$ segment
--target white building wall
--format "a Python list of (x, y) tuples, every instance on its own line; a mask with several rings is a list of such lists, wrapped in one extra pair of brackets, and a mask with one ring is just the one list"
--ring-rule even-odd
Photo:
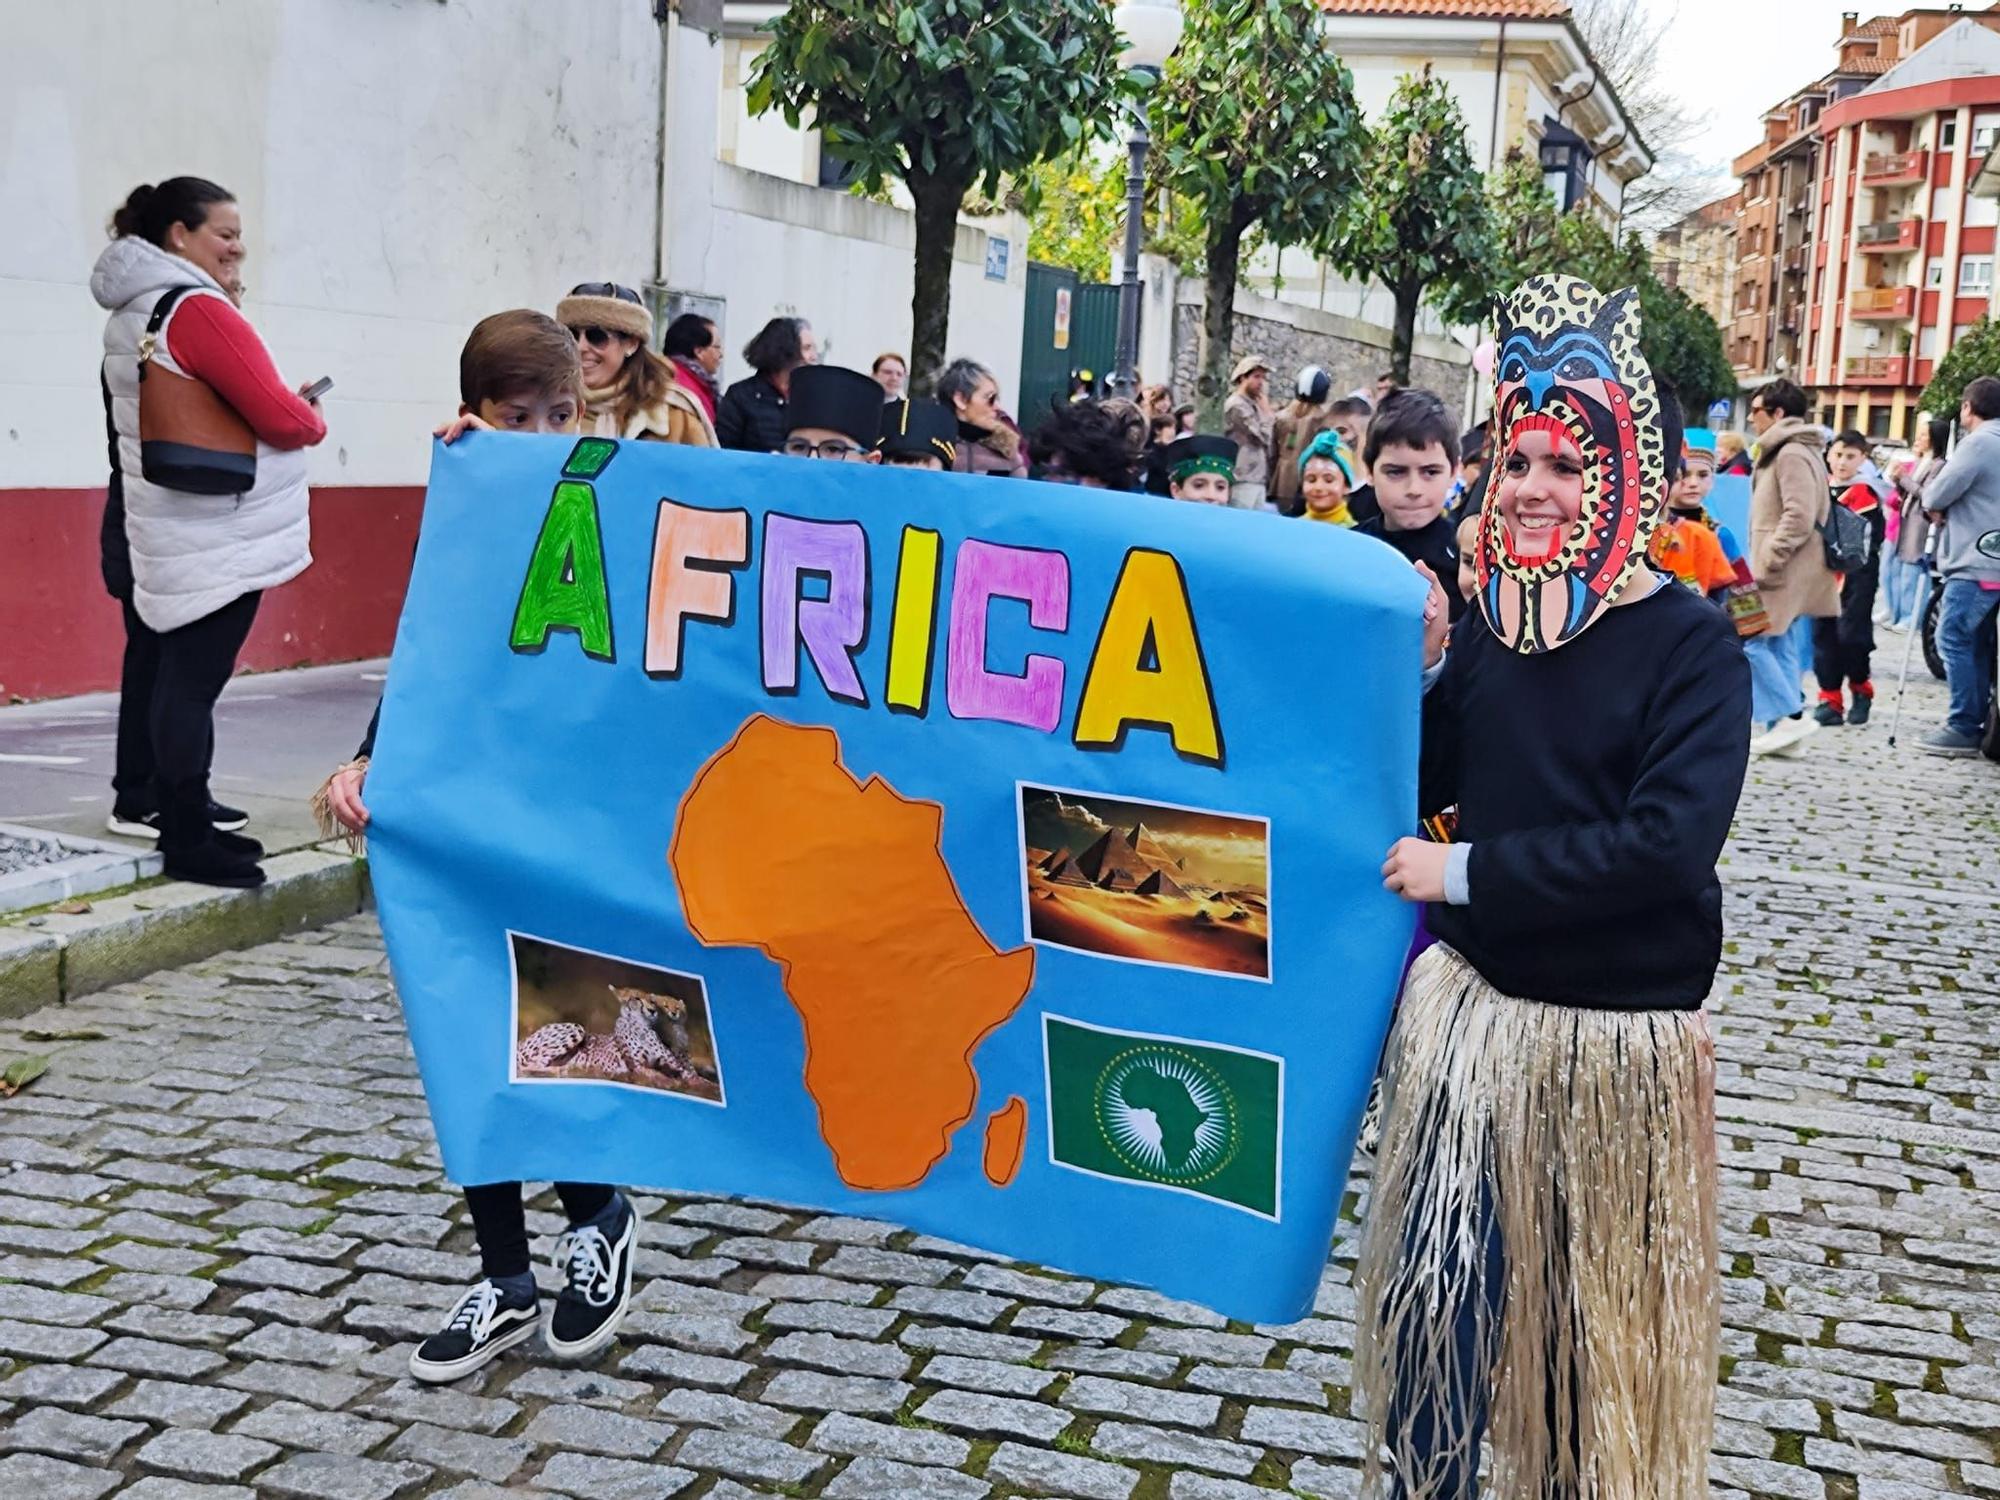
[(449, 5), (378, 0), (73, 0), (54, 6), (9, 0), (0, 53), (0, 199), (11, 206), (0, 264), (0, 487), (101, 485), (104, 473), (103, 421), (97, 382), (103, 318), (86, 287), (110, 214), (134, 184), (184, 173), (211, 177), (239, 196), (247, 234), (246, 310), (292, 381), (331, 375), (330, 440), (311, 453), (311, 478), (319, 484), (419, 484), (427, 471), (430, 428), (456, 408), (456, 355), (477, 318), (515, 305), (549, 309), (575, 281), (612, 278), (638, 285), (652, 275), (660, 36), (644, 4), (549, 6), (522, 0), (455, 0)]

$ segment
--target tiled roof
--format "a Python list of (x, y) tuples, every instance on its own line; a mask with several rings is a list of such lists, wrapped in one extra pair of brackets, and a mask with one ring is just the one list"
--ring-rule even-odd
[(1896, 33), (1900, 26), (1900, 18), (1895, 16), (1881, 16), (1872, 19), (1854, 31), (1850, 35), (1866, 37), (1877, 37)]
[(1570, 0), (1319, 0), (1322, 9), (1331, 13), (1357, 15), (1523, 20), (1563, 19), (1571, 13)]

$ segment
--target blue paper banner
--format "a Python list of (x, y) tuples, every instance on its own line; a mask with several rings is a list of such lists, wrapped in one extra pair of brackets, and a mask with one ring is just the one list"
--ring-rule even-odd
[(1750, 544), (1751, 477), (1742, 474), (1716, 475), (1703, 505), (1717, 524), (1730, 532), (1739, 549), (1747, 554)]
[(1259, 1322), (1302, 1316), (1317, 1285), (1412, 927), (1411, 910), (1380, 887), (1384, 851), (1414, 824), (1422, 584), (1391, 549), (1339, 529), (1167, 500), (1018, 481), (604, 441), (475, 434), (437, 454), (369, 781), (372, 864), (383, 924), (448, 1173), (460, 1183), (553, 1178), (748, 1196), (887, 1218), (1034, 1263), (1154, 1287)]

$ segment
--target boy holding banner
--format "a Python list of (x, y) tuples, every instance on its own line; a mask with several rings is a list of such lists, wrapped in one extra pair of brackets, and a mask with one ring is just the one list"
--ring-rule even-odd
[[(629, 1304), (637, 1231), (636, 1213), (622, 1194), (608, 1184), (554, 1183), (570, 1227), (557, 1243), (555, 1261), (566, 1282), (544, 1321), (530, 1262), (521, 1183), (505, 1182), (464, 1187), (481, 1261), (482, 1279), (459, 1297), (443, 1327), (413, 1350), (409, 1366), (413, 1378), (428, 1383), (456, 1381), (540, 1330), (550, 1351), (566, 1358), (585, 1358), (610, 1344)], [(516, 310), (490, 316), (476, 325), (460, 356), (460, 415), (436, 432), (447, 443), (474, 429), (537, 433), (575, 433), (583, 401), (584, 382), (575, 340), (560, 324), (538, 312)], [(358, 836), (370, 821), (362, 796), (379, 720), (379, 704), (356, 758), (331, 776), (314, 803), (325, 832), (336, 822)]]
[(1413, 965), (1385, 1055), (1383, 1132), (1358, 1268), (1357, 1402), (1370, 1424), (1370, 1484), (1387, 1468), (1397, 1496), (1449, 1500), (1475, 1493), (1481, 1448), (1490, 1441), (1494, 1494), (1669, 1500), (1707, 1496), (1718, 1334), (1712, 1042), (1702, 1013), (1723, 945), (1717, 861), (1748, 761), (1749, 670), (1725, 615), (1645, 564), (1681, 449), (1678, 415), (1658, 394), (1640, 349), (1636, 291), (1604, 296), (1573, 278), (1545, 275), (1520, 287), (1502, 305), (1496, 397), (1498, 466), (1480, 518), (1476, 609), (1443, 648), (1429, 635), (1419, 813), (1457, 804), (1457, 843), (1401, 839), (1383, 867), (1386, 886), (1426, 908), (1437, 943)]

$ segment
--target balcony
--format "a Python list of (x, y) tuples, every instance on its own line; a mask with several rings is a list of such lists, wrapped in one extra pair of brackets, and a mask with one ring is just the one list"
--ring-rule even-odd
[(1916, 291), (1914, 287), (1892, 287), (1858, 288), (1851, 293), (1849, 309), (1854, 317), (1864, 319), (1908, 319), (1915, 310)]
[(1879, 187), (1921, 183), (1926, 180), (1928, 172), (1928, 151), (1916, 150), (1900, 153), (1870, 153), (1864, 158), (1861, 177), (1864, 186)]
[(1779, 327), (1781, 332), (1788, 334), (1797, 334), (1803, 327), (1805, 311), (1803, 302), (1793, 301), (1783, 305), (1780, 312)]
[(1904, 355), (1849, 357), (1843, 363), (1845, 384), (1853, 385), (1900, 386), (1907, 383), (1908, 357)]
[(1785, 252), (1782, 264), (1783, 272), (1787, 275), (1803, 275), (1808, 268), (1808, 251), (1805, 245), (1796, 245)]
[(1894, 254), (1915, 250), (1919, 246), (1922, 236), (1922, 223), (1914, 218), (1859, 226), (1855, 232), (1855, 247), (1863, 253)]

